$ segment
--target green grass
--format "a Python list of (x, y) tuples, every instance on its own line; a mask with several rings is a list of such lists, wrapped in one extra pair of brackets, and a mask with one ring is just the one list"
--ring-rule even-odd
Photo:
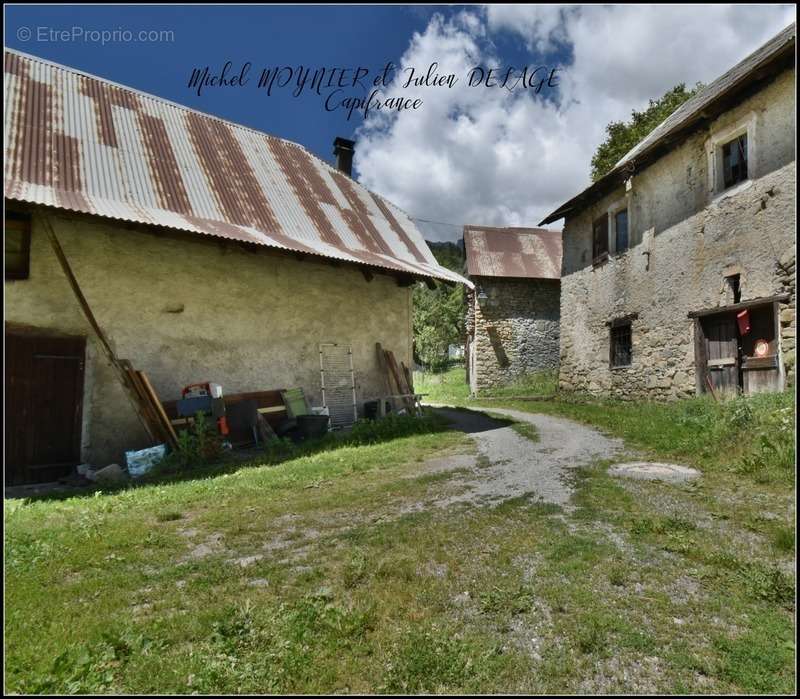
[(470, 392), (466, 380), (465, 368), (458, 366), (443, 372), (414, 372), (414, 385), (415, 391), (426, 395), (423, 401), (433, 403), (458, 403), (468, 400)]
[(558, 374), (554, 371), (542, 371), (523, 375), (507, 385), (482, 392), (481, 397), (539, 397), (543, 398), (554, 396), (558, 389)]
[[(504, 401), (501, 405), (519, 410), (557, 415), (588, 423), (625, 440), (631, 446), (646, 450), (659, 458), (677, 460), (693, 464), (705, 471), (712, 470), (734, 473), (748, 481), (785, 486), (794, 484), (794, 418), (793, 395), (788, 392), (776, 394), (761, 394), (718, 403), (705, 396), (667, 403), (619, 401), (562, 394), (557, 401)], [(500, 404), (493, 401), (482, 404), (489, 409)]]
[[(495, 506), (434, 507), (429, 504), (458, 487), (460, 472), (427, 472), (425, 459), (474, 449), (468, 437), (436, 425), (418, 434), (403, 434), (399, 423), (365, 430), (355, 444), (331, 443), (280, 456), (281, 464), (223, 464), (124, 490), (56, 500), (17, 500), (5, 502), (5, 591), (6, 691), (21, 693), (792, 693), (794, 686), (794, 497), (781, 446), (763, 448), (760, 436), (777, 445), (775, 433), (792, 413), (786, 397), (766, 396), (745, 403), (622, 404), (581, 399), (515, 403), (512, 407), (560, 415), (595, 424), (653, 455), (693, 464), (705, 471), (701, 481), (683, 486), (610, 478), (604, 462), (574, 469), (575, 494), (568, 509), (519, 497)], [(747, 459), (764, 459), (755, 469)]]

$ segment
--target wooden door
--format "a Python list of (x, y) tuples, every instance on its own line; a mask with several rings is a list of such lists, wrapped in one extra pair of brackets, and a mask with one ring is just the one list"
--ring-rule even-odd
[(776, 329), (779, 325), (777, 303), (749, 309), (750, 331), (741, 338), (743, 391), (747, 394), (769, 391), (782, 391), (782, 379)]
[(85, 343), (85, 338), (65, 337), (47, 337), (25, 334), (6, 333), (5, 462), (7, 484), (35, 483), (51, 481), (68, 474), (80, 459)]
[(728, 313), (706, 317), (702, 320), (703, 332), (705, 340), (705, 356), (707, 368), (707, 374), (715, 391), (719, 393), (736, 393), (740, 388), (740, 357), (738, 335), (734, 314)]

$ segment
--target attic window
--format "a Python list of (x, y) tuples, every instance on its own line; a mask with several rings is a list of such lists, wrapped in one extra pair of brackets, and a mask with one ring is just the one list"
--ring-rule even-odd
[(722, 156), (723, 184), (725, 189), (745, 180), (748, 178), (747, 157), (747, 134), (745, 133), (730, 141), (722, 146)]
[(597, 264), (608, 258), (608, 213), (602, 216), (593, 223), (593, 263)]
[(10, 211), (6, 211), (5, 215), (4, 238), (4, 264), (6, 280), (16, 280), (27, 279), (29, 275), (30, 241), (30, 218), (28, 214)]
[(612, 322), (610, 330), (610, 364), (612, 368), (629, 367), (632, 362), (632, 326), (629, 320)]

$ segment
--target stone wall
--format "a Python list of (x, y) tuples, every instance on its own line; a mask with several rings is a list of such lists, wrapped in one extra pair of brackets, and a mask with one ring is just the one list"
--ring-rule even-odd
[[(564, 388), (625, 397), (672, 398), (696, 393), (694, 361), (694, 329), (688, 312), (723, 306), (733, 302), (726, 275), (740, 274), (742, 301), (788, 292), (792, 298), (781, 310), (781, 351), (786, 376), (793, 381), (795, 341), (795, 248), (794, 73), (789, 70), (765, 88), (635, 176), (628, 192), (623, 186), (566, 221), (563, 240), (560, 386)], [(745, 119), (754, 125), (748, 168), (751, 179), (719, 194), (712, 188), (707, 138)], [(628, 206), (631, 248), (619, 254), (612, 249), (608, 261), (592, 265), (592, 221), (619, 205)], [(609, 359), (610, 330), (606, 322), (632, 314), (633, 363), (628, 368), (611, 369)]]
[(487, 299), (475, 303), (475, 294), (471, 294), (467, 321), (469, 330), (474, 329), (470, 344), (470, 386), (473, 393), (504, 385), (525, 374), (558, 368), (559, 350), (559, 281), (549, 280), (473, 277), (475, 284), (487, 295)]
[[(400, 288), (392, 277), (376, 273), (369, 283), (355, 266), (333, 266), (309, 257), (302, 261), (276, 251), (246, 249), (233, 243), (183, 234), (158, 234), (106, 223), (99, 219), (58, 215), (52, 219), (65, 253), (101, 327), (105, 330), (117, 354), (148, 374), (162, 400), (179, 398), (182, 386), (201, 381), (216, 381), (229, 393), (303, 386), (313, 406), (321, 404), (318, 344), (325, 342), (352, 344), (358, 402), (385, 392), (384, 379), (377, 364), (375, 342), (395, 352), (398, 360), (411, 364), (411, 288)], [(48, 243), (45, 232), (33, 226), (29, 279), (5, 283), (7, 322), (88, 337), (84, 395), (83, 460), (99, 465), (122, 459), (124, 450), (147, 446), (148, 440), (122, 388), (99, 349)]]

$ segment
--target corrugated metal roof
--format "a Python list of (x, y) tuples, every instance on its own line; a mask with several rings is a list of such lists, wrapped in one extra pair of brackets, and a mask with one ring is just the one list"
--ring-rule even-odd
[(464, 226), (464, 239), (468, 273), (471, 277), (480, 276), (552, 279), (560, 279), (562, 249), (561, 232), (537, 228), (497, 228), (477, 226)]
[(713, 105), (728, 94), (741, 89), (757, 72), (794, 47), (796, 34), (796, 24), (792, 23), (765, 44), (696, 94), (679, 107), (666, 119), (624, 156), (609, 173), (543, 219), (540, 225), (546, 224), (561, 218), (578, 204), (587, 205), (595, 193), (600, 196), (604, 184), (630, 169), (634, 163), (678, 133), (703, 123), (710, 115)]
[(469, 281), (438, 264), (416, 226), (405, 213), (296, 144), (31, 56), (6, 49), (4, 122), (5, 196), (10, 199), (251, 243), (471, 285)]

